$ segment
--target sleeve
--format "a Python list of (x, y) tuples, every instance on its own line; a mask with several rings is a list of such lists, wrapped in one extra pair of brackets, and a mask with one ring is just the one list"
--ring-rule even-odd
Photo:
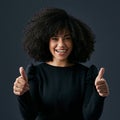
[(105, 97), (98, 96), (100, 95), (97, 93), (97, 92), (94, 84), (96, 76), (98, 75), (98, 71), (96, 67), (97, 66), (92, 65), (89, 69), (87, 73), (87, 75), (85, 83), (85, 91), (84, 95), (83, 108), (83, 112), (84, 120), (99, 120), (100, 117), (102, 113), (104, 104), (104, 99)]
[(36, 83), (36, 75), (35, 75), (36, 73), (35, 66), (31, 65), (29, 65), (26, 70), (27, 75), (30, 87), (30, 90), (25, 93), (22, 95), (17, 97), (20, 111), (22, 116), (24, 120), (35, 120), (35, 119), (37, 116), (37, 107), (35, 106), (38, 106), (34, 104), (36, 103), (35, 100), (36, 94), (33, 93), (36, 93), (34, 88)]

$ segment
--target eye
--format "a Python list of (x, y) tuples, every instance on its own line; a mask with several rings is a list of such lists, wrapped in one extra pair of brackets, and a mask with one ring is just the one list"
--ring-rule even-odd
[(71, 40), (71, 36), (67, 36), (63, 39), (67, 40)]
[(71, 39), (71, 37), (67, 37), (64, 39)]
[(57, 41), (59, 39), (56, 37), (52, 37), (51, 40)]

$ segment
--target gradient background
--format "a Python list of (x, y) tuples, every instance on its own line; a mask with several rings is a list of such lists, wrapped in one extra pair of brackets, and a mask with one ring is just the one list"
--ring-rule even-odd
[(0, 3), (0, 120), (21, 120), (21, 116), (18, 107), (16, 97), (13, 93), (12, 89), (15, 78), (19, 75), (18, 68), (21, 66), (27, 67), (25, 66), (29, 63), (29, 59), (22, 49), (21, 40), (23, 36), (23, 29), (29, 19), (36, 12), (40, 9), (46, 7), (57, 7), (66, 9), (69, 13), (82, 20), (88, 24), (93, 30), (96, 36), (96, 41), (95, 47), (96, 51), (93, 54), (90, 61), (85, 64), (88, 65), (95, 64), (99, 68), (103, 66), (106, 70), (105, 77), (108, 82), (110, 89), (110, 96), (105, 100), (105, 104), (103, 113), (100, 120), (120, 120), (120, 114), (119, 110), (120, 106), (120, 96), (119, 91), (120, 87), (120, 81), (119, 77), (120, 73), (120, 49), (119, 51), (120, 43), (120, 0), (1, 0)]

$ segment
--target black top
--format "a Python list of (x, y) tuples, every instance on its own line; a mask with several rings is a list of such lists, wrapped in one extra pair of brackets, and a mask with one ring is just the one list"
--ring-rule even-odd
[(68, 119), (77, 120), (98, 120), (100, 117), (103, 109), (104, 97), (100, 97), (97, 92), (94, 83), (96, 77), (98, 73), (98, 72), (97, 68), (93, 65), (89, 68), (80, 64), (76, 64), (72, 66), (66, 67), (58, 67), (49, 65), (45, 63), (39, 63), (41, 64), (34, 65), (30, 65), (27, 70), (27, 73), (30, 86), (30, 91), (29, 91), (23, 94), (25, 95), (18, 96), (19, 106), (20, 106), (20, 110), (24, 119), (25, 120), (34, 120), (38, 115), (38, 120), (70, 120)]

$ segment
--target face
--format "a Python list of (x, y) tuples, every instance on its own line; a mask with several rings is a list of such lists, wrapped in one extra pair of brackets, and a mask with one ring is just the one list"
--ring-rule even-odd
[(53, 56), (53, 61), (60, 61), (58, 62), (62, 61), (66, 62), (68, 57), (70, 54), (72, 50), (73, 45), (72, 47), (72, 41), (71, 36), (69, 32), (70, 31), (64, 30), (59, 32), (57, 32), (59, 33), (55, 35), (50, 38), (49, 47), (50, 51)]

